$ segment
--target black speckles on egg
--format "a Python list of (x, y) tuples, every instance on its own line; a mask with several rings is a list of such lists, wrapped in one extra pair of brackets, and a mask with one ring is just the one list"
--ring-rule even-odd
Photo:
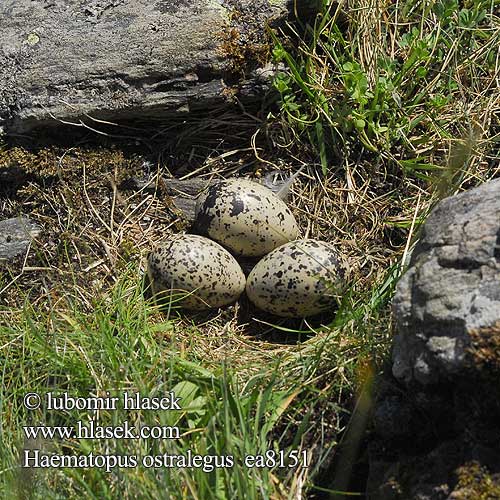
[(233, 179), (213, 185), (198, 199), (194, 228), (197, 233), (205, 235), (215, 240), (238, 255), (249, 256), (259, 256), (267, 254), (275, 248), (298, 237), (298, 226), (293, 215), (284, 202), (274, 195), (272, 191), (262, 185), (246, 179)]
[[(231, 208), (229, 214), (232, 217), (236, 217), (241, 214), (245, 211), (245, 206), (244, 202), (241, 198), (241, 197), (236, 195), (232, 197), (231, 202)], [(221, 216), (221, 211), (219, 208), (216, 212), (216, 216), (220, 218)]]
[(182, 299), (181, 305), (187, 309), (201, 310), (226, 305), (237, 300), (245, 288), (245, 277), (238, 263), (225, 249), (215, 242), (198, 235), (177, 235), (170, 238), (161, 243), (150, 255), (148, 259), (148, 273), (154, 295), (171, 296), (174, 301), (181, 295), (191, 294)]
[(250, 198), (254, 198), (253, 199), (259, 202), (261, 201), (261, 197), (257, 195), (253, 194), (254, 192), (255, 194), (255, 190), (252, 189), (248, 195), (246, 195)]
[(294, 241), (283, 245), (261, 259), (251, 272), (247, 280), (246, 291), (249, 298), (256, 306), (267, 312), (285, 317), (303, 317), (313, 315), (335, 307), (343, 289), (343, 276), (336, 251), (330, 244), (319, 241), (306, 239)]

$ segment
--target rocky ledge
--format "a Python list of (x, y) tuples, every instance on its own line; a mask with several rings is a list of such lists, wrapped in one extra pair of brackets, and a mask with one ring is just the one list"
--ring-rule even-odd
[(3, 0), (0, 4), (0, 127), (6, 134), (20, 134), (41, 126), (68, 124), (97, 128), (106, 126), (103, 121), (166, 119), (170, 116), (226, 104), (236, 97), (244, 101), (259, 97), (269, 88), (269, 72), (265, 72), (269, 54), (265, 26), (285, 20), (293, 8), (289, 0), (159, 0), (155, 1), (141, 0)]
[(478, 188), (444, 200), (438, 204), (424, 225), (420, 241), (413, 253), (409, 270), (400, 281), (393, 305), (397, 331), (394, 344), (393, 373), (396, 378), (408, 382), (415, 381), (425, 385), (451, 379), (465, 370), (484, 370), (489, 363), (496, 364), (499, 360), (487, 353), (500, 327), (500, 179), (484, 184)]

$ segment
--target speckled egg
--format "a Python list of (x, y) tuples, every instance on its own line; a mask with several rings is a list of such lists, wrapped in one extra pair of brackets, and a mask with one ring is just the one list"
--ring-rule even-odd
[(286, 204), (269, 189), (255, 182), (245, 179), (233, 179), (212, 185), (205, 193), (201, 195), (197, 203), (194, 230), (198, 233), (212, 238), (236, 254), (244, 256), (262, 256), (279, 246), (297, 238), (298, 234), (298, 226), (294, 216)]
[(247, 279), (246, 292), (251, 302), (264, 311), (283, 317), (304, 317), (316, 314), (331, 309), (337, 304), (337, 300), (342, 293), (342, 285), (344, 278), (344, 273), (337, 252), (331, 244), (311, 239), (303, 239), (284, 244), (261, 259), (253, 269)]
[(179, 302), (182, 307), (193, 310), (202, 310), (219, 307), (235, 302), (244, 290), (245, 286), (245, 277), (239, 264), (230, 253), (219, 244), (204, 237), (196, 235), (185, 234), (173, 236), (163, 241), (148, 257), (148, 272), (153, 294), (158, 297), (173, 295), (191, 293)]

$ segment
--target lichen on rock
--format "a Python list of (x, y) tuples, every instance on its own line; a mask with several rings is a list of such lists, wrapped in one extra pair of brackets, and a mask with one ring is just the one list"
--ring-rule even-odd
[(443, 200), (435, 208), (424, 224), (420, 240), (413, 253), (408, 271), (399, 282), (393, 302), (396, 330), (393, 351), (392, 373), (385, 373), (379, 382), (373, 421), (373, 433), (370, 445), (370, 471), (368, 483), (369, 499), (374, 500), (398, 499), (403, 500), (444, 499), (449, 500), (500, 498), (500, 457), (498, 453), (500, 438), (500, 387), (498, 383), (500, 372), (500, 178), (466, 192)]
[(265, 34), (267, 22), (284, 20), (290, 12), (290, 4), (286, 1), (207, 0), (155, 2), (126, 0), (99, 2), (83, 0), (71, 2), (34, 2), (30, 0), (0, 1), (0, 127), (6, 134), (17, 134), (45, 126), (96, 124), (94, 120), (119, 121), (172, 116), (194, 110), (216, 108), (230, 103), (227, 90), (242, 87), (252, 98), (251, 86), (260, 96), (266, 89), (257, 73), (235, 70), (242, 52), (246, 60), (239, 63), (253, 70), (264, 60), (267, 47)]
[(452, 378), (466, 368), (475, 368), (468, 351), (479, 342), (480, 331), (486, 334), (500, 321), (500, 260), (499, 256), (500, 222), (500, 179), (484, 184), (478, 188), (444, 200), (438, 204), (424, 225), (421, 238), (413, 253), (409, 270), (400, 282), (393, 303), (397, 333), (394, 344), (393, 363), (393, 372), (396, 378), (409, 382), (415, 381), (424, 384), (437, 383)]

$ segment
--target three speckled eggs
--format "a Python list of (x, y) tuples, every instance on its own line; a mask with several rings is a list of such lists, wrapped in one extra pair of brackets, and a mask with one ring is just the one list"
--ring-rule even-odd
[[(223, 306), (236, 301), (245, 290), (250, 301), (266, 312), (285, 317), (303, 317), (313, 315), (332, 308), (337, 303), (342, 284), (343, 276), (338, 255), (332, 245), (316, 240), (297, 240), (299, 233), (298, 224), (288, 206), (268, 188), (247, 179), (231, 179), (213, 185), (198, 197), (193, 228), (197, 234), (186, 234), (173, 236), (165, 240), (148, 257), (148, 272), (153, 293), (157, 296), (165, 295), (186, 309), (201, 310)], [(263, 257), (252, 269), (247, 279), (234, 255), (238, 257)]]

